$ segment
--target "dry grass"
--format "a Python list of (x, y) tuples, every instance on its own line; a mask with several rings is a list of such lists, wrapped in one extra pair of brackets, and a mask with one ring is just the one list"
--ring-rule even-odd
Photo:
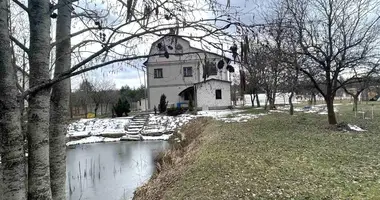
[(275, 113), (244, 123), (224, 123), (216, 121), (206, 121), (206, 128), (198, 128), (203, 124), (198, 121), (184, 128), (183, 132), (197, 132), (195, 137), (181, 150), (181, 145), (170, 152), (170, 159), (163, 156), (161, 172), (146, 185), (139, 189), (135, 199), (251, 199), (380, 199), (380, 135), (380, 122), (377, 117), (373, 120), (364, 120), (353, 116), (351, 105), (338, 107), (340, 111), (339, 120), (358, 125), (369, 131), (360, 133), (336, 131), (327, 125), (327, 115), (299, 113), (292, 117), (285, 113)]
[(154, 200), (162, 199), (164, 195), (167, 188), (172, 187), (181, 176), (186, 169), (187, 171), (187, 166), (194, 161), (195, 156), (194, 156), (197, 152), (200, 142), (202, 139), (201, 135), (207, 127), (211, 119), (203, 118), (198, 118), (181, 128), (180, 132), (184, 137), (180, 142), (172, 141), (172, 148), (168, 151), (162, 153), (157, 156), (155, 160), (156, 166), (156, 170), (150, 181), (146, 184), (137, 190), (133, 199)]

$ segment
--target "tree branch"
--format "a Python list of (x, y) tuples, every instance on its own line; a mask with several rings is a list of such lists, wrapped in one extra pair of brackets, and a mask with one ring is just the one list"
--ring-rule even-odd
[(15, 68), (26, 76), (29, 77), (29, 73), (24, 70), (19, 66), (15, 64), (14, 65)]
[[(46, 82), (42, 84), (29, 89), (24, 92), (23, 96), (25, 97), (36, 92), (40, 90), (51, 86), (56, 83), (68, 78), (87, 72), (93, 70), (109, 65), (114, 63), (132, 60), (142, 59), (157, 56), (163, 56), (164, 54), (160, 53), (162, 54), (154, 54), (148, 55), (134, 56), (123, 58), (117, 59), (99, 64), (90, 67), (77, 71), (72, 70), (74, 67), (71, 69)], [(199, 55), (200, 52), (196, 51), (197, 52), (177, 53), (169, 53), (169, 55), (179, 56), (186, 55)], [(76, 69), (78, 69), (77, 66)]]
[(16, 42), (14, 43), (18, 46), (24, 51), (28, 54), (29, 53), (29, 49), (23, 44), (14, 37), (11, 35), (10, 34), (10, 39), (14, 42)]
[[(57, 9), (61, 6), (64, 6), (68, 4), (63, 5), (61, 4), (55, 4), (55, 5), (51, 7), (50, 11), (52, 12)], [(78, 1), (80, 0), (73, 0), (69, 3), (73, 3)]]
[(25, 11), (29, 14), (29, 8), (19, 1), (17, 0), (11, 0), (15, 3)]

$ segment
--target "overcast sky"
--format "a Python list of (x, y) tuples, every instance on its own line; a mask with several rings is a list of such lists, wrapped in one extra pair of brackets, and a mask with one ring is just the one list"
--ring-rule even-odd
[[(132, 88), (137, 87), (144, 85), (144, 73), (142, 70), (142, 61), (132, 66), (126, 63), (121, 65), (105, 67), (88, 73), (84, 75), (75, 77), (71, 79), (73, 89), (77, 89), (84, 76), (85, 77), (92, 77), (89, 79), (99, 78), (106, 79), (114, 83), (117, 89), (127, 85)], [(264, 4), (260, 1), (252, 0), (231, 0), (231, 9), (238, 10), (238, 15), (240, 16), (240, 20), (244, 21), (246, 23), (251, 23), (256, 22), (257, 24), (260, 19), (260, 10)], [(151, 43), (157, 39), (155, 38), (150, 40), (139, 47), (143, 49), (146, 53), (150, 48)], [(200, 47), (200, 45), (196, 43), (191, 41), (191, 45), (195, 47)], [(221, 4), (226, 4), (227, 0), (218, 0)], [(236, 27), (231, 27), (230, 31), (235, 31)], [(79, 38), (79, 40), (83, 40), (83, 38)]]

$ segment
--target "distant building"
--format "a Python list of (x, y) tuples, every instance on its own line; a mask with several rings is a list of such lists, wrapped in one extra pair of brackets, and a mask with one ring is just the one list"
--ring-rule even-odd
[[(165, 93), (168, 103), (168, 107), (187, 106), (191, 97), (196, 108), (201, 109), (222, 109), (231, 106), (231, 83), (229, 80), (229, 73), (226, 67), (228, 59), (220, 55), (202, 50), (197, 48), (191, 47), (189, 42), (181, 37), (165, 36), (153, 43), (150, 50), (150, 55), (163, 54), (150, 57), (145, 63), (147, 70), (147, 82), (148, 104), (148, 109), (152, 110), (154, 106), (158, 107), (161, 95)], [(223, 67), (217, 67), (217, 63), (223, 60)], [(166, 52), (177, 55), (164, 55)], [(210, 63), (205, 66), (206, 60)]]

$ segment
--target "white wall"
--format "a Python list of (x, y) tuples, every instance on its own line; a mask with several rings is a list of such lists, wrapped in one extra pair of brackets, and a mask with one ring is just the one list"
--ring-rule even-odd
[[(179, 102), (179, 98), (178, 94), (183, 90), (203, 80), (202, 76), (203, 72), (202, 63), (204, 59), (205, 55), (202, 51), (191, 47), (188, 41), (180, 38), (176, 41), (171, 39), (171, 37), (166, 37), (152, 44), (150, 54), (155, 54), (160, 53), (157, 47), (157, 43), (161, 42), (175, 47), (176, 43), (182, 45), (184, 53), (189, 52), (200, 52), (199, 54), (183, 55), (182, 56), (170, 55), (168, 59), (165, 57), (155, 56), (149, 58), (146, 64), (147, 68), (147, 74), (149, 93), (149, 109), (153, 109), (155, 104), (158, 107), (160, 96), (165, 93), (170, 104)], [(229, 79), (229, 75), (225, 67), (221, 70), (218, 70), (218, 74), (207, 78), (208, 79), (213, 79), (211, 78), (227, 80)], [(193, 75), (192, 77), (183, 77), (183, 67), (192, 67)], [(161, 68), (163, 72), (163, 78), (154, 78), (154, 69), (158, 68)], [(208, 59), (217, 63), (221, 58), (220, 56), (212, 54), (207, 54)], [(171, 53), (175, 53), (175, 48), (172, 50), (166, 49)]]
[[(288, 100), (290, 93), (276, 93), (275, 104), (288, 104)], [(264, 106), (267, 99), (266, 94), (258, 94), (261, 107), (262, 106)], [(245, 104), (246, 106), (250, 106), (252, 105), (251, 101), (251, 97), (250, 94), (245, 94), (244, 96)], [(293, 103), (298, 103), (298, 101), (296, 99), (296, 95), (294, 95), (293, 99)], [(256, 105), (256, 100), (255, 98), (254, 104)]]
[(155, 105), (156, 106), (158, 110), (158, 105), (160, 102), (160, 98), (162, 94), (165, 94), (166, 97), (166, 101), (169, 101), (169, 104), (174, 104), (176, 107), (176, 103), (178, 103), (180, 99), (180, 96), (178, 96), (179, 93), (188, 87), (193, 86), (191, 85), (187, 86), (173, 86), (154, 88), (149, 88), (149, 96), (150, 108), (148, 109), (153, 109)]
[[(139, 104), (138, 109), (142, 111), (147, 111), (148, 109), (147, 110), (148, 106), (148, 99), (141, 99), (139, 102)], [(141, 101), (141, 106), (140, 104)]]
[[(230, 106), (231, 104), (231, 87), (230, 83), (226, 82), (216, 81), (212, 80), (204, 83), (198, 84), (197, 83), (196, 87), (197, 107), (201, 108), (220, 107)], [(221, 89), (222, 93), (222, 99), (216, 99), (216, 91), (217, 89)]]

